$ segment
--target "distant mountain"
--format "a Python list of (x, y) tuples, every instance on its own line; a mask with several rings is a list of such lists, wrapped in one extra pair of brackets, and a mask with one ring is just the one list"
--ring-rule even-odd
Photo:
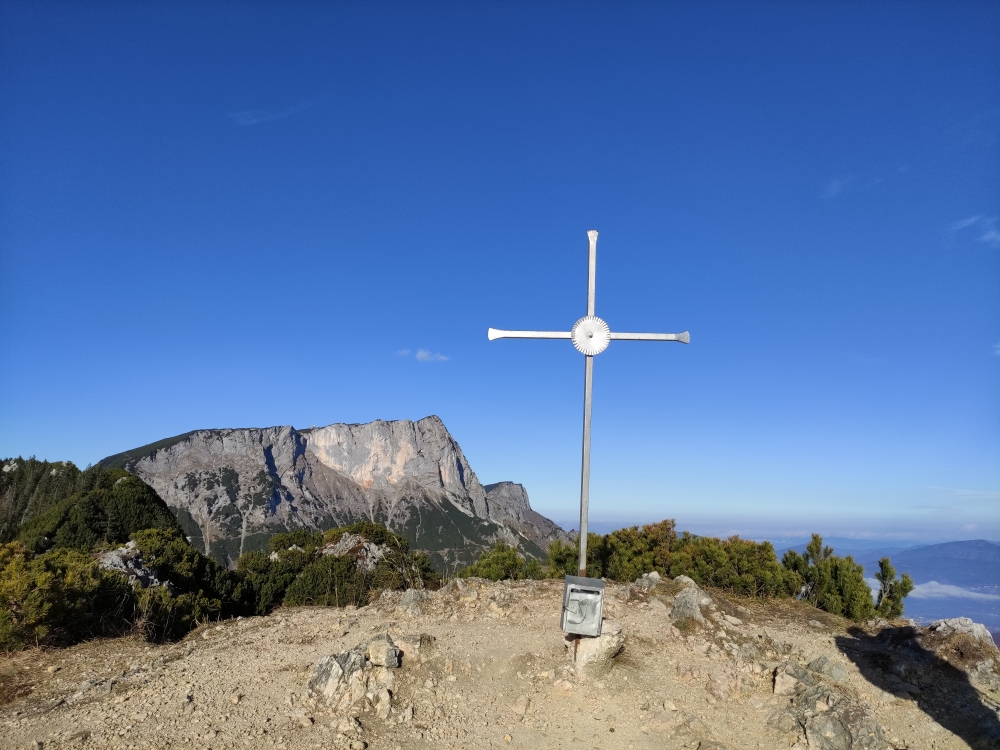
[(544, 557), (549, 541), (566, 538), (564, 530), (531, 509), (524, 487), (507, 481), (483, 487), (456, 442), (436, 415), (417, 421), (377, 421), (366, 424), (335, 424), (320, 428), (298, 430), (292, 427), (198, 430), (105, 458), (100, 465), (125, 468), (152, 486), (172, 510), (194, 545), (207, 555), (230, 565), (245, 551), (263, 548), (271, 534), (298, 528), (323, 529), (364, 520), (380, 522), (407, 538), (412, 548), (427, 550), (438, 568), (448, 570), (470, 562), (495, 541), (506, 541), (531, 556)]
[(893, 565), (899, 570), (909, 573), (916, 583), (934, 582), (969, 588), (1000, 586), (1000, 545), (984, 540), (970, 540), (931, 545), (901, 551), (892, 557)]

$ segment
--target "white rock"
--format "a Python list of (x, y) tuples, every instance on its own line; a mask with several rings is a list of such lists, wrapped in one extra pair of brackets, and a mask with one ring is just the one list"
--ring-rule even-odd
[(531, 703), (530, 699), (525, 695), (520, 695), (511, 706), (511, 708), (514, 714), (523, 716), (527, 711)]
[(614, 659), (624, 649), (625, 635), (621, 625), (616, 622), (604, 619), (602, 625), (602, 631), (600, 636), (594, 637), (580, 636), (578, 641), (576, 636), (567, 636), (565, 642), (570, 659), (578, 670), (582, 670), (589, 674), (599, 674), (609, 669)]
[(937, 620), (931, 623), (929, 629), (941, 634), (962, 633), (968, 635), (991, 646), (996, 646), (987, 628), (983, 624), (974, 622), (971, 618), (963, 617)]
[(352, 675), (362, 670), (364, 665), (364, 656), (356, 651), (349, 651), (338, 654), (325, 656), (313, 666), (307, 685), (308, 694), (313, 697), (321, 696), (327, 699), (331, 699), (347, 686)]
[(396, 646), (388, 634), (384, 634), (373, 639), (368, 645), (366, 654), (369, 661), (378, 666), (397, 668), (400, 664), (400, 659), (402, 652)]

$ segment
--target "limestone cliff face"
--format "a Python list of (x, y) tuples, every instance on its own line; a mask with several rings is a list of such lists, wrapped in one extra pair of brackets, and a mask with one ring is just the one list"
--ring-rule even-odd
[(519, 529), (525, 535), (547, 550), (548, 543), (556, 540), (567, 541), (568, 537), (564, 531), (552, 521), (531, 509), (527, 493), (523, 485), (505, 481), (485, 486), (487, 511), (488, 516), (494, 523)]
[(194, 544), (218, 560), (232, 564), (242, 552), (262, 548), (272, 534), (297, 528), (321, 529), (362, 520), (378, 521), (407, 537), (413, 548), (428, 550), (439, 567), (450, 569), (474, 559), (482, 549), (500, 539), (520, 547), (523, 552), (541, 557), (550, 540), (566, 536), (558, 526), (531, 510), (523, 486), (507, 482), (483, 488), (458, 445), (437, 416), (416, 421), (378, 421), (361, 425), (337, 424), (305, 430), (288, 427), (200, 430), (104, 459), (101, 464), (122, 466), (149, 483), (172, 508)]

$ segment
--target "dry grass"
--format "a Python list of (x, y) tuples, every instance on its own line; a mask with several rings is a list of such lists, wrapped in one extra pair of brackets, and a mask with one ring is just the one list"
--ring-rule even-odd
[(995, 648), (965, 633), (953, 633), (945, 635), (929, 634), (923, 638), (923, 645), (954, 666), (961, 669), (969, 669), (984, 661), (991, 659), (1000, 659), (1000, 652)]
[(0, 657), (0, 705), (4, 705), (33, 692), (35, 688), (34, 682), (31, 678), (33, 673), (23, 656), (24, 652), (20, 654)]

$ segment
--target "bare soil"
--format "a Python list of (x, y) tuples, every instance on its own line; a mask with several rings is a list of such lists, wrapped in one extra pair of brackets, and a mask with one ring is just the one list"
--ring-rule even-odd
[[(985, 747), (979, 739), (997, 719), (997, 693), (987, 688), (960, 684), (965, 672), (934, 673), (916, 693), (892, 694), (873, 675), (870, 657), (878, 648), (858, 641), (849, 622), (797, 602), (742, 601), (711, 592), (719, 610), (716, 618), (675, 627), (661, 598), (609, 583), (604, 616), (623, 624), (626, 648), (604, 675), (572, 669), (559, 623), (562, 581), (473, 583), (471, 593), (436, 592), (415, 611), (398, 608), (399, 594), (387, 594), (367, 608), (286, 608), (266, 617), (244, 619), (203, 626), (179, 643), (156, 645), (128, 638), (90, 642), (66, 649), (31, 650), (0, 658), (0, 748), (309, 748), (369, 747), (378, 749), (457, 748), (713, 748), (713, 743), (736, 749), (806, 747), (806, 738), (776, 728), (767, 720), (790, 700), (773, 694), (773, 669), (787, 659), (805, 664), (825, 654), (847, 667), (849, 694), (871, 705), (891, 747), (913, 750), (950, 750)], [(345, 731), (345, 716), (307, 698), (306, 685), (312, 666), (323, 656), (363, 644), (382, 631), (395, 635), (427, 633), (436, 640), (419, 658), (403, 659), (388, 719), (360, 705), (355, 712), (360, 731)], [(979, 700), (966, 725), (941, 718), (952, 700), (966, 704)], [(857, 642), (861, 657), (847, 653), (844, 644)]]

